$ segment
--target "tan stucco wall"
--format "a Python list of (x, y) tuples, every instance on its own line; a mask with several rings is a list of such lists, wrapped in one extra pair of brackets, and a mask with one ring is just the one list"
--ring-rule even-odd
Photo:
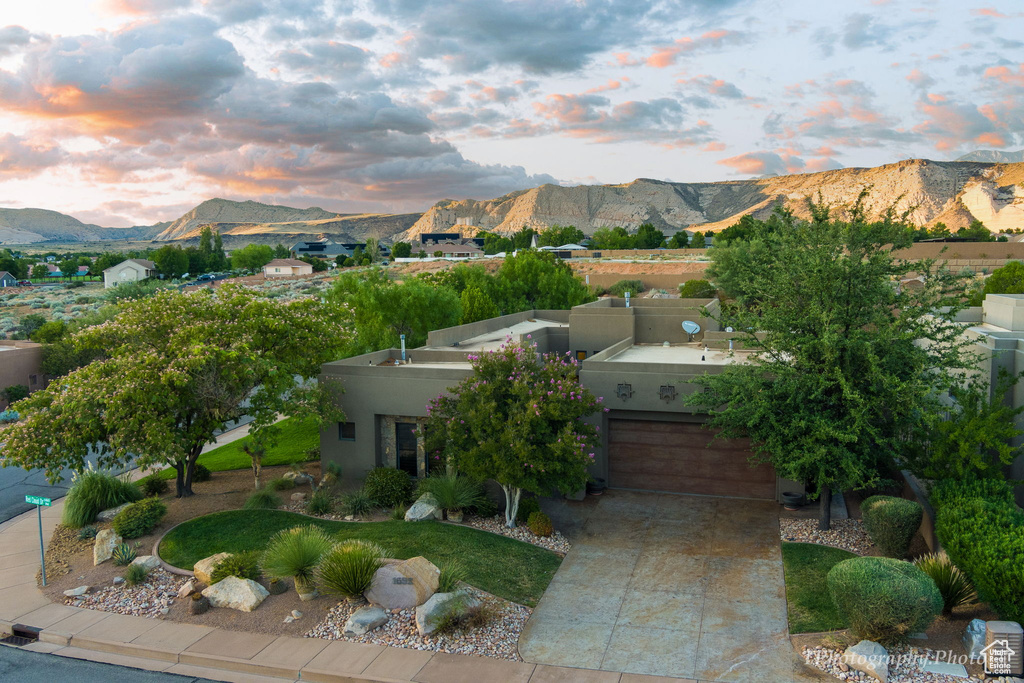
[[(23, 385), (29, 387), (30, 391), (37, 390), (46, 387), (46, 381), (40, 370), (42, 351), (42, 346), (33, 342), (0, 340), (0, 391), (12, 385)], [(7, 408), (7, 402), (0, 395), (0, 409)], [(31, 382), (34, 375), (37, 382)]]

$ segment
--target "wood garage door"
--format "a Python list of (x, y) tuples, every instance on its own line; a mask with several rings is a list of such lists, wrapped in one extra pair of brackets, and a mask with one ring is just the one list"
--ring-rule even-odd
[(776, 495), (774, 470), (770, 465), (762, 464), (752, 467), (749, 462), (749, 441), (745, 439), (713, 440), (714, 432), (703, 428), (700, 424), (636, 420), (612, 419), (609, 425), (609, 483), (610, 487), (683, 493), (773, 499)]

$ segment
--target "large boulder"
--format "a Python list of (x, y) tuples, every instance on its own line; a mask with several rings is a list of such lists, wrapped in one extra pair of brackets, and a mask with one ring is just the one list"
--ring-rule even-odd
[(408, 609), (423, 604), (435, 593), (438, 587), (440, 571), (437, 567), (423, 557), (415, 557), (404, 561), (386, 565), (375, 572), (370, 589), (364, 594), (367, 600), (386, 609)]
[(112, 529), (103, 529), (98, 532), (95, 538), (93, 551), (94, 565), (98, 565), (112, 557), (114, 549), (123, 542), (123, 538)]
[(312, 476), (306, 473), (289, 471), (284, 474), (282, 478), (294, 481), (296, 485), (301, 485), (312, 484), (313, 480)]
[(99, 512), (96, 518), (96, 521), (101, 522), (111, 522), (117, 514), (133, 503), (124, 503), (124, 504), (111, 508)]
[(419, 635), (424, 636), (434, 633), (440, 625), (443, 618), (451, 614), (465, 615), (468, 611), (480, 605), (480, 601), (463, 591), (447, 593), (436, 593), (423, 604), (417, 607), (415, 613), (415, 621)]
[(261, 585), (253, 580), (230, 576), (203, 590), (202, 595), (207, 598), (212, 606), (229, 608), (241, 611), (250, 612), (256, 609), (269, 595), (268, 591)]
[(218, 564), (232, 555), (231, 553), (222, 552), (208, 557), (196, 562), (193, 569), (193, 573), (196, 579), (205, 584), (209, 585), (211, 582), (211, 575)]
[(435, 497), (430, 493), (423, 493), (407, 511), (405, 515), (405, 521), (421, 521), (435, 519), (439, 520), (443, 518), (443, 513)]
[(974, 660), (979, 660), (983, 657), (982, 652), (985, 646), (986, 634), (986, 621), (979, 619), (973, 619), (967, 626), (963, 640), (963, 643), (968, 656)]
[(149, 572), (160, 566), (160, 560), (156, 556), (150, 555), (142, 555), (144, 556), (139, 556), (131, 562), (131, 565), (137, 565), (142, 566), (145, 571)]
[(841, 657), (841, 662), (847, 665), (854, 670), (861, 671), (882, 683), (887, 683), (889, 655), (885, 648), (877, 642), (863, 640), (848, 648)]
[(387, 613), (379, 607), (368, 606), (364, 606), (353, 613), (343, 626), (343, 634), (347, 636), (360, 636), (387, 623), (388, 619)]

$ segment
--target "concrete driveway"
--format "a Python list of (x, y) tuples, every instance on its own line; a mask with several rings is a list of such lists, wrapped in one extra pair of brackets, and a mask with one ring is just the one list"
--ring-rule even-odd
[(679, 495), (609, 491), (592, 507), (570, 551), (520, 637), (520, 652), (527, 661), (553, 665), (675, 677), (705, 681), (817, 681), (826, 679), (803, 664), (790, 645), (778, 525), (778, 506), (771, 502)]

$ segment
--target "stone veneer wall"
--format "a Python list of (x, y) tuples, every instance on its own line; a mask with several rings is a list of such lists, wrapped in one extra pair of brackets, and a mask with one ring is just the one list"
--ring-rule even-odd
[[(420, 430), (426, 423), (426, 418), (422, 417), (385, 415), (380, 418), (380, 428), (381, 460), (383, 466), (397, 468), (398, 464), (396, 429), (396, 423), (415, 423)], [(417, 438), (417, 476), (423, 479), (427, 474), (427, 469), (425, 445), (422, 433), (418, 433)]]

